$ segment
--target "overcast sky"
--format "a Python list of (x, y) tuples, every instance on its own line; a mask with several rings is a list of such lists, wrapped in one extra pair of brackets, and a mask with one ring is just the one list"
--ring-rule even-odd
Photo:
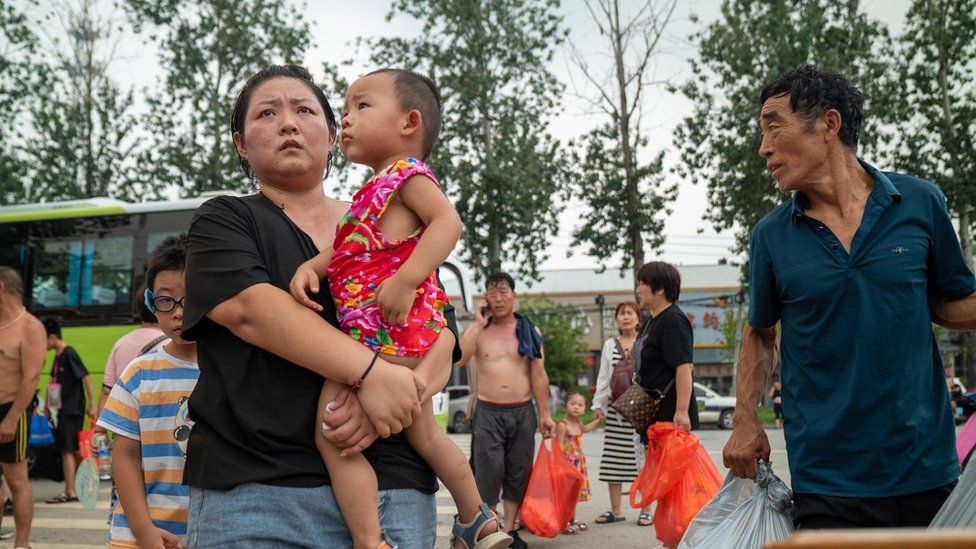
[[(322, 60), (338, 61), (353, 58), (355, 63), (345, 71), (347, 77), (353, 78), (373, 68), (358, 60), (352, 42), (359, 36), (369, 37), (396, 34), (408, 36), (418, 32), (418, 25), (403, 16), (388, 22), (384, 20), (390, 2), (382, 0), (309, 0), (305, 16), (312, 23), (314, 45), (304, 61), (316, 77), (322, 76)], [(732, 241), (732, 232), (716, 233), (703, 219), (707, 206), (707, 193), (705, 187), (679, 182), (679, 194), (665, 225), (666, 242), (662, 251), (649, 254), (667, 261), (689, 265), (717, 262), (719, 258), (729, 256), (728, 247)], [(694, 46), (687, 41), (688, 35), (700, 27), (689, 20), (690, 14), (697, 14), (705, 25), (719, 16), (720, 0), (681, 0), (668, 31), (669, 38), (662, 53), (655, 60), (655, 78), (681, 82), (690, 76), (689, 58), (696, 54)], [(678, 160), (673, 148), (673, 130), (691, 111), (692, 104), (681, 95), (669, 94), (660, 88), (647, 95), (644, 105), (645, 117), (643, 125), (651, 146), (641, 154), (646, 158), (662, 150), (666, 151), (665, 162), (669, 181), (677, 177), (669, 172)], [(592, 96), (593, 90), (581, 87), (580, 73), (569, 61), (568, 50), (559, 50), (551, 69), (567, 86), (560, 111), (553, 114), (551, 132), (562, 139), (573, 138), (602, 123), (604, 119), (590, 111), (578, 94)], [(561, 11), (572, 42), (582, 49), (594, 67), (607, 67), (606, 47), (590, 19), (582, 0), (563, 0)], [(155, 49), (132, 39), (132, 47), (123, 49), (127, 53), (116, 62), (115, 73), (123, 86), (136, 86), (137, 91), (152, 86), (160, 78)], [(579, 205), (569, 204), (561, 217), (561, 230), (554, 240), (544, 267), (584, 267), (594, 265), (594, 260), (584, 256), (566, 257), (572, 227), (579, 211)], [(861, 9), (872, 17), (887, 24), (893, 35), (900, 34), (909, 0), (863, 0)], [(637, 0), (625, 0), (624, 5), (631, 9), (642, 3)]]

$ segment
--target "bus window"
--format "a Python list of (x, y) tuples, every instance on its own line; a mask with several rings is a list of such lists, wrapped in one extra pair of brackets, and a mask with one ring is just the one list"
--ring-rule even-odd
[(32, 291), (34, 308), (58, 308), (91, 305), (128, 305), (131, 279), (133, 236), (122, 236), (93, 239), (44, 242), (36, 253)]
[[(128, 305), (130, 301), (130, 288), (132, 273), (132, 256), (133, 238), (129, 236), (103, 238), (98, 240), (85, 242), (86, 259), (90, 262), (82, 272), (81, 297), (81, 305)], [(90, 245), (93, 253), (87, 253)]]

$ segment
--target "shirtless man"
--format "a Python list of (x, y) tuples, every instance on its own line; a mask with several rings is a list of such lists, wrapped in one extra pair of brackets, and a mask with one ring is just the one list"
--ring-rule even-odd
[(12, 494), (16, 535), (14, 547), (21, 548), (29, 547), (29, 536), (33, 513), (33, 496), (29, 482), (26, 457), (29, 429), (28, 406), (33, 399), (46, 351), (46, 339), (44, 327), (34, 316), (26, 312), (23, 302), (23, 283), (19, 274), (11, 268), (0, 266), (0, 464)]
[[(533, 462), (537, 417), (531, 400), (534, 394), (539, 416), (538, 424), (543, 437), (551, 437), (555, 427), (549, 409), (549, 381), (545, 371), (541, 333), (526, 318), (513, 312), (516, 298), (513, 278), (504, 272), (489, 276), (486, 283), (486, 299), (476, 311), (475, 322), (466, 329), (461, 340), (463, 355), (458, 364), (463, 367), (472, 357), (477, 359), (477, 404), (473, 424), (475, 478), (482, 498), (495, 511), (500, 495), (504, 505), (505, 529), (514, 540), (512, 549), (527, 547), (514, 530), (514, 523), (526, 489)], [(518, 335), (520, 323), (522, 336), (521, 341)]]

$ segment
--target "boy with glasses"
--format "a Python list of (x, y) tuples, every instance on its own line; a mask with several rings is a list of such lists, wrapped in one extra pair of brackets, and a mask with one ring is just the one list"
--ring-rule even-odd
[(185, 404), (199, 377), (196, 344), (181, 338), (185, 288), (186, 236), (182, 235), (165, 239), (152, 253), (146, 275), (145, 303), (158, 319), (160, 329), (172, 340), (161, 348), (133, 360), (124, 370), (112, 390), (98, 421), (98, 425), (116, 434), (113, 453), (113, 476), (117, 485), (120, 501), (113, 514), (108, 543), (109, 547), (185, 547), (190, 489), (182, 484), (185, 443), (190, 429)]

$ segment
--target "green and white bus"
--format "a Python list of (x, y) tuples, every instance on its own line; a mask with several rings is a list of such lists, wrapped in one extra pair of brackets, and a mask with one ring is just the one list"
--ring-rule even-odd
[[(37, 318), (57, 318), (64, 327), (64, 339), (76, 349), (99, 387), (110, 350), (118, 338), (136, 327), (138, 316), (134, 306), (134, 294), (138, 291), (150, 251), (167, 236), (186, 232), (195, 209), (208, 197), (161, 202), (133, 203), (104, 198), (0, 207), (0, 264), (14, 268), (23, 274), (25, 286), (25, 305)], [(49, 382), (51, 354), (42, 373), (41, 388)]]
[[(64, 339), (76, 349), (94, 379), (96, 387), (100, 387), (108, 356), (116, 340), (137, 327), (138, 319), (134, 298), (139, 289), (150, 252), (166, 237), (187, 231), (194, 212), (205, 201), (221, 193), (207, 194), (197, 198), (159, 202), (132, 203), (105, 198), (30, 204), (0, 207), (0, 264), (17, 269), (24, 277), (26, 307), (39, 318), (55, 318), (62, 322)], [(447, 421), (447, 397), (435, 398), (435, 410), (443, 426)], [(52, 351), (42, 372), (39, 386), (43, 391), (50, 379)], [(466, 300), (461, 270), (449, 263), (443, 266), (459, 279), (462, 302)], [(467, 309), (466, 303), (460, 303), (459, 309)]]

